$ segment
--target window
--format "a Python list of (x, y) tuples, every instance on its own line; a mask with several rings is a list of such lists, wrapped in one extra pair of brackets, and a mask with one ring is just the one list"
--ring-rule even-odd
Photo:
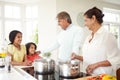
[(104, 25), (103, 26), (109, 31), (114, 34), (116, 38), (118, 43), (118, 47), (120, 48), (120, 11), (118, 10), (116, 10), (105, 8), (104, 7), (103, 11), (105, 15), (103, 21), (104, 19)]
[(17, 30), (22, 31), (21, 26), (21, 22), (19, 21), (6, 20), (5, 23), (5, 37), (8, 38), (9, 37), (9, 33), (13, 30)]
[(38, 7), (36, 6), (27, 6), (26, 9), (26, 18), (37, 18), (38, 16)]
[(26, 12), (26, 17), (25, 15), (26, 19), (26, 32), (29, 34), (26, 35), (27, 39), (27, 41), (32, 41), (36, 43), (37, 45), (38, 43), (38, 18), (37, 20), (38, 16), (38, 7), (36, 6), (27, 6), (25, 10)]
[(4, 13), (3, 19), (4, 17), (3, 21), (4, 27), (3, 31), (4, 29), (4, 35), (7, 41), (9, 41), (9, 33), (13, 30), (17, 30), (22, 31), (21, 17), (21, 7), (20, 6), (10, 5), (4, 5), (3, 9), (4, 9), (3, 15)]
[(115, 13), (109, 13), (111, 12), (107, 13), (109, 12), (104, 12), (105, 15), (104, 20), (104, 21), (111, 22), (117, 23), (115, 22), (119, 23), (120, 21), (120, 15)]
[(16, 6), (14, 6), (6, 5), (5, 8), (5, 17), (8, 18), (20, 18), (21, 17), (20, 12), (21, 14), (20, 10), (21, 12), (20, 7)]
[(30, 34), (28, 34), (26, 35), (27, 39), (28, 42), (33, 41), (37, 44), (38, 42), (38, 22), (36, 21), (27, 21), (26, 24), (26, 32)]
[(5, 36), (6, 39), (9, 43), (9, 33), (13, 30), (18, 30), (22, 32), (23, 34), (23, 38), (22, 42), (25, 43), (31, 41), (36, 43), (37, 45), (38, 41), (38, 6), (36, 5), (29, 5), (29, 6), (25, 4), (19, 4), (19, 6), (17, 2), (17, 6), (15, 3), (9, 4), (10, 3), (6, 3), (1, 5), (0, 6), (0, 37), (1, 35)]
[(2, 26), (3, 28), (2, 23), (2, 15), (1, 17), (2, 13), (2, 9), (0, 5), (0, 39), (1, 41), (3, 34), (2, 36), (3, 32), (2, 31), (3, 29)]
[(1, 5), (0, 7), (0, 18), (1, 16)]
[(0, 21), (0, 34), (1, 32), (0, 36), (0, 40), (1, 40), (2, 32), (1, 34), (2, 30), (1, 19)]

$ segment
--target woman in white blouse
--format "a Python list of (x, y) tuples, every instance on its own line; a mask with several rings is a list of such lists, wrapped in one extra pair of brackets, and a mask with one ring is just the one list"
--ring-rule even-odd
[(115, 73), (114, 73), (120, 64), (120, 52), (117, 45), (117, 42), (114, 36), (102, 27), (103, 19), (104, 14), (103, 14), (101, 10), (95, 7), (92, 7), (94, 8), (88, 10), (88, 11), (85, 12), (84, 17), (85, 23), (85, 27), (86, 25), (88, 29), (91, 30), (91, 34), (87, 37), (83, 46), (82, 52), (82, 56), (79, 56), (75, 54), (72, 54), (72, 59), (78, 59), (82, 61), (83, 61), (83, 68), (87, 73), (94, 74), (100, 74), (104, 73), (106, 74), (115, 75)]

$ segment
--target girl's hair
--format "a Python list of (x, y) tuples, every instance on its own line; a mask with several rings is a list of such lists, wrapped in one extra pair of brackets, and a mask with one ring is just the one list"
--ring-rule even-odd
[(94, 7), (90, 9), (83, 14), (85, 15), (89, 18), (92, 18), (92, 16), (95, 16), (99, 24), (103, 23), (103, 19), (104, 15), (101, 10), (96, 7)]
[(23, 33), (17, 30), (14, 30), (10, 32), (9, 35), (9, 39), (11, 43), (9, 44), (13, 44), (16, 36), (19, 32), (21, 34)]
[(32, 44), (33, 46), (34, 44), (35, 48), (36, 51), (37, 47), (35, 43), (31, 42), (28, 43), (24, 46), (26, 46), (27, 56), (29, 53), (29, 49)]

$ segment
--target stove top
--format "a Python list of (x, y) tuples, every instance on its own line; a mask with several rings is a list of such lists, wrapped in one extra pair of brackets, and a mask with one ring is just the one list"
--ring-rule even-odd
[(74, 77), (67, 77), (61, 76), (60, 77), (59, 72), (55, 71), (54, 73), (48, 74), (42, 75), (44, 74), (39, 74), (34, 72), (34, 68), (32, 67), (28, 68), (22, 68), (22, 69), (31, 75), (39, 80), (71, 80), (84, 77), (89, 76), (91, 75), (89, 74), (88, 74), (81, 72), (80, 73), (78, 76)]
[[(68, 80), (80, 78), (88, 76), (90, 76), (90, 74), (85, 74), (87, 73), (79, 72), (81, 73), (77, 76), (73, 77), (69, 77), (59, 76), (59, 80)], [(56, 80), (57, 80), (57, 79), (56, 78)]]
[(88, 74), (84, 74), (86, 73), (80, 72), (80, 73), (78, 76), (74, 77), (68, 77), (60, 76), (58, 72), (54, 72), (56, 73), (44, 75), (38, 74), (36, 74), (33, 76), (39, 80), (71, 80), (76, 79), (82, 77), (91, 76)]

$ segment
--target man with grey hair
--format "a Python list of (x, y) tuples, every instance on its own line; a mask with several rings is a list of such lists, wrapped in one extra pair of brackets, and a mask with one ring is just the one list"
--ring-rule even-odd
[(58, 13), (57, 17), (56, 17), (58, 21), (58, 25), (62, 28), (62, 31), (58, 34), (57, 39), (55, 42), (55, 43), (45, 50), (41, 51), (41, 53), (48, 52), (49, 52), (58, 48), (59, 48), (58, 60), (59, 59), (61, 61), (66, 61), (71, 59), (71, 55), (72, 53), (79, 54), (81, 46), (82, 46), (83, 42), (83, 38), (84, 34), (83, 36), (83, 31), (81, 27), (76, 26), (72, 24), (72, 21), (70, 16), (67, 12), (63, 11), (63, 12)]

